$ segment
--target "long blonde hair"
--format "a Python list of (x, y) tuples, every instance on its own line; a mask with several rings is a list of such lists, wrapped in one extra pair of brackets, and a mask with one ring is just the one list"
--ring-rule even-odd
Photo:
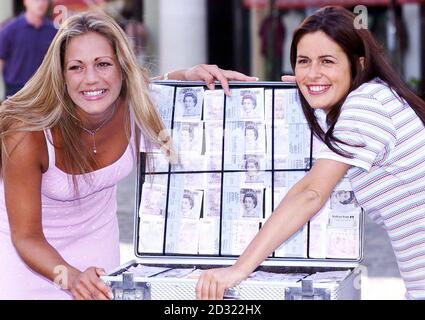
[[(50, 128), (57, 129), (63, 143), (54, 147), (62, 149), (65, 169), (69, 172), (76, 170), (81, 173), (92, 172), (95, 161), (82, 143), (79, 137), (81, 130), (75, 122), (77, 118), (74, 104), (67, 92), (64, 77), (64, 57), (68, 43), (71, 39), (90, 32), (95, 32), (103, 36), (111, 43), (121, 69), (123, 80), (121, 95), (128, 107), (126, 117), (127, 121), (131, 115), (137, 126), (137, 132), (142, 132), (148, 146), (152, 143), (161, 147), (168, 155), (172, 156), (171, 140), (156, 109), (149, 96), (148, 77), (138, 64), (124, 32), (114, 20), (105, 14), (96, 12), (85, 12), (68, 18), (61, 27), (53, 40), (41, 65), (35, 74), (20, 91), (2, 103), (0, 107), (0, 122), (1, 156), (5, 155), (6, 150), (4, 140), (7, 135), (20, 131), (39, 131)], [(139, 145), (139, 134), (134, 134), (137, 150)], [(131, 132), (127, 124), (125, 128), (128, 137)], [(0, 170), (3, 169), (3, 164), (0, 156)]]

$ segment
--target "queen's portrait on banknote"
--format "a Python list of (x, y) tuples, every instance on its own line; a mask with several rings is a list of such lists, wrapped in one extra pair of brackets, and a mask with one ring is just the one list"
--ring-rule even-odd
[(145, 183), (142, 188), (142, 192), (141, 201), (139, 209), (139, 214), (142, 215), (148, 214), (149, 215), (159, 215), (163, 216), (165, 212), (166, 199), (167, 195), (167, 187), (160, 185), (156, 185)]
[(176, 96), (175, 114), (174, 118), (179, 121), (186, 121), (188, 120), (193, 121), (197, 121), (201, 120), (202, 112), (202, 106), (204, 98), (204, 89), (201, 87), (189, 87), (185, 88), (177, 88)]
[(243, 210), (242, 217), (247, 218), (261, 218), (262, 216), (262, 207), (261, 209), (259, 205), (258, 207), (259, 201), (256, 191), (252, 189), (241, 189), (241, 198)]
[(260, 160), (257, 156), (253, 155), (246, 155), (245, 158), (245, 168), (246, 172), (244, 173), (245, 179), (244, 183), (264, 183), (264, 177), (261, 173), (260, 169)]
[(244, 135), (245, 141), (245, 151), (248, 152), (256, 152), (259, 148), (260, 147), (259, 142), (259, 130), (257, 125), (253, 122), (246, 122), (245, 125)]
[(330, 205), (332, 210), (340, 210), (345, 211), (353, 209), (358, 206), (356, 199), (352, 190), (337, 190), (333, 192), (332, 191)]
[(262, 89), (258, 90), (259, 89), (254, 89), (250, 90), (248, 89), (244, 89), (239, 91), (240, 97), (241, 119), (246, 120), (264, 120), (264, 105), (262, 101), (263, 97), (263, 93)]
[(176, 122), (175, 127), (173, 131), (176, 145), (178, 146), (178, 150), (180, 153), (185, 152), (192, 152), (197, 154), (201, 154), (202, 150), (203, 130), (203, 126), (202, 122)]
[(203, 92), (204, 92), (202, 87), (189, 87), (187, 88), (177, 88), (177, 95), (175, 107), (175, 119), (181, 121), (194, 120), (201, 121), (202, 112), (203, 96)]

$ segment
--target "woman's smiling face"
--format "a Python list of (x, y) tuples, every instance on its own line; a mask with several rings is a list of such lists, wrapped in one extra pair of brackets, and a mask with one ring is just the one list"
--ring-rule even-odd
[(327, 112), (339, 101), (347, 95), (352, 84), (351, 65), (349, 59), (341, 47), (322, 31), (313, 32), (305, 34), (299, 41), (297, 47), (297, 54), (295, 68), (295, 73), (296, 81), (301, 92), (311, 107), (315, 109), (322, 109)]
[(65, 55), (65, 79), (69, 96), (77, 106), (89, 114), (102, 114), (114, 103), (120, 94), (122, 85), (122, 79), (121, 70), (115, 56), (113, 48), (107, 39), (101, 35), (93, 32), (90, 32), (73, 38), (68, 44)]

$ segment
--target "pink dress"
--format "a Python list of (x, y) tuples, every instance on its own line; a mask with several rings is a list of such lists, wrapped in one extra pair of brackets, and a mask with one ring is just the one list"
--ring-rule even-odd
[[(120, 262), (119, 241), (119, 231), (116, 213), (117, 206), (116, 195), (116, 184), (131, 172), (134, 161), (133, 143), (130, 142), (122, 156), (113, 164), (93, 172), (90, 179), (86, 181), (82, 175), (78, 175), (79, 196), (75, 197), (71, 176), (59, 169), (55, 164), (55, 151), (51, 142), (51, 135), (50, 130), (46, 130), (49, 167), (42, 177), (41, 195), (42, 199), (42, 223), (45, 236), (47, 240), (69, 264), (82, 271), (91, 266), (103, 268), (107, 271), (118, 266)], [(55, 286), (53, 282), (34, 272), (22, 261), (11, 242), (10, 233), (5, 203), (3, 182), (0, 182), (0, 299), (72, 299), (70, 293)]]

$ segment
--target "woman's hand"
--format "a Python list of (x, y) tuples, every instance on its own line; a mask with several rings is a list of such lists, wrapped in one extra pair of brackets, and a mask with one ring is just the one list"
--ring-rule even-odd
[(82, 272), (76, 271), (71, 273), (68, 279), (69, 283), (69, 290), (73, 296), (77, 300), (109, 300), (113, 298), (113, 295), (110, 289), (99, 277), (105, 274), (105, 272), (103, 269), (91, 267)]
[(202, 272), (197, 284), (196, 289), (196, 295), (197, 299), (212, 300), (223, 299), (225, 289), (233, 287), (239, 284), (243, 280), (247, 277), (244, 273), (234, 266), (224, 268), (212, 269)]
[(281, 81), (284, 82), (293, 82), (295, 83), (296, 81), (295, 76), (288, 75), (284, 75), (281, 77)]
[(214, 81), (219, 81), (226, 95), (230, 95), (230, 91), (228, 81), (234, 80), (235, 81), (258, 81), (258, 78), (249, 76), (239, 72), (230, 70), (225, 70), (220, 68), (216, 65), (201, 64), (190, 68), (174, 71), (169, 73), (168, 76), (169, 79), (192, 81), (200, 80), (205, 82), (207, 86), (210, 90), (214, 90)]

